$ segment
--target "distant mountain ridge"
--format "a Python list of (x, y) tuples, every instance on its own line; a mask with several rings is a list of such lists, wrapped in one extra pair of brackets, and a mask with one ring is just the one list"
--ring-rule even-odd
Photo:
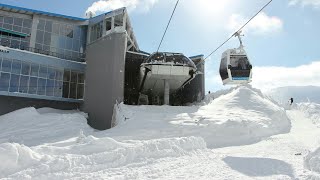
[(264, 93), (274, 99), (276, 101), (282, 104), (287, 103), (291, 97), (295, 100), (293, 101), (298, 103), (301, 102), (312, 102), (320, 104), (320, 87), (318, 86), (285, 86), (287, 87), (282, 87), (276, 88), (266, 92)]

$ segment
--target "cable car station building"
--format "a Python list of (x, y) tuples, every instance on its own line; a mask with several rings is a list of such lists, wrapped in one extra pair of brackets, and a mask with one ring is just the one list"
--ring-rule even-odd
[[(127, 104), (138, 104), (140, 79), (139, 81), (140, 66), (150, 54), (140, 50), (132, 29), (126, 8), (117, 9), (88, 19), (68, 16), (7, 5), (0, 3), (0, 115), (25, 107), (50, 107), (60, 109), (79, 109), (89, 114), (88, 124), (97, 129), (101, 130), (111, 128), (112, 117), (115, 103), (120, 102)], [(201, 73), (178, 90), (170, 94), (170, 105), (180, 105), (202, 99), (204, 95), (204, 70), (203, 55), (190, 57)]]

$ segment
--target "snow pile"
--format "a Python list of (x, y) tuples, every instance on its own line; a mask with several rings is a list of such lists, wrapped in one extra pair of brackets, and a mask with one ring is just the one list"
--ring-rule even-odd
[[(173, 157), (178, 157), (195, 153), (198, 150), (206, 149), (206, 145), (202, 138), (190, 137), (163, 139), (140, 141), (133, 141), (119, 142), (111, 138), (96, 138), (92, 136), (82, 137), (80, 141), (72, 141), (49, 144), (33, 147), (32, 148), (22, 147), (16, 144), (2, 144), (2, 146), (7, 146), (4, 152), (1, 152), (0, 159), (7, 163), (10, 166), (0, 169), (1, 174), (0, 177), (7, 177), (16, 179), (30, 177), (42, 179), (48, 179), (46, 178), (56, 179), (71, 178), (76, 174), (80, 175), (85, 172), (95, 172), (101, 169), (115, 168), (133, 163), (140, 163), (148, 159), (155, 159)], [(63, 174), (59, 173), (63, 170)]]
[(317, 149), (313, 152), (309, 153), (305, 158), (304, 163), (305, 167), (311, 171), (315, 172), (313, 173), (315, 174), (308, 179), (319, 179), (320, 177), (320, 148)]
[(78, 135), (81, 129), (88, 131), (92, 131), (87, 124), (86, 116), (84, 113), (73, 111), (68, 113), (67, 111), (60, 111), (47, 108), (39, 109), (39, 113), (35, 108), (29, 107), (31, 108), (26, 108), (15, 111), (2, 116), (0, 116), (0, 143), (9, 142), (14, 142), (31, 146), (40, 144), (45, 143), (54, 142), (68, 138), (73, 137)]
[(23, 145), (18, 144), (14, 143), (2, 143), (4, 144), (0, 144), (0, 163), (1, 161), (0, 170), (0, 178), (2, 178), (11, 173), (19, 171), (23, 169), (31, 166), (38, 162), (40, 160), (41, 156), (33, 152), (30, 148)]
[(319, 127), (320, 127), (320, 104), (312, 103), (298, 103), (296, 106), (298, 110), (302, 111), (307, 118), (311, 119), (313, 123)]
[(266, 97), (259, 91), (250, 87), (242, 86), (226, 91), (206, 105), (202, 106), (181, 107), (167, 106), (128, 106), (121, 104), (122, 115), (128, 119), (120, 125), (110, 130), (107, 134), (119, 139), (125, 139), (129, 137), (136, 139), (153, 139), (161, 137), (171, 137), (198, 136), (203, 137), (209, 148), (229, 146), (236, 145), (253, 143), (258, 141), (262, 138), (281, 133), (289, 132), (290, 128), (290, 122), (284, 110)]

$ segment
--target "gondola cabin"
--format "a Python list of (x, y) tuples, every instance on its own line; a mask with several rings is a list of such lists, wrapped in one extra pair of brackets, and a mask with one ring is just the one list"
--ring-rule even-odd
[(225, 51), (222, 55), (220, 66), (220, 70), (219, 70), (221, 78), (223, 82), (223, 85), (234, 84), (245, 84), (251, 82), (252, 78), (252, 66), (250, 62), (244, 49), (240, 48), (235, 48), (237, 49), (229, 49)]

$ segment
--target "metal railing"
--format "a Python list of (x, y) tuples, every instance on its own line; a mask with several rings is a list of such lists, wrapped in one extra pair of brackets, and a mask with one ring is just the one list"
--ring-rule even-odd
[(24, 46), (16, 44), (10, 43), (12, 42), (5, 41), (1, 41), (0, 44), (3, 46), (12, 48), (17, 49), (24, 50), (32, 52), (41, 54), (55, 57), (59, 58), (73, 61), (78, 62), (85, 62), (85, 53), (79, 53), (79, 56), (75, 57), (50, 51), (48, 51), (31, 47)]

